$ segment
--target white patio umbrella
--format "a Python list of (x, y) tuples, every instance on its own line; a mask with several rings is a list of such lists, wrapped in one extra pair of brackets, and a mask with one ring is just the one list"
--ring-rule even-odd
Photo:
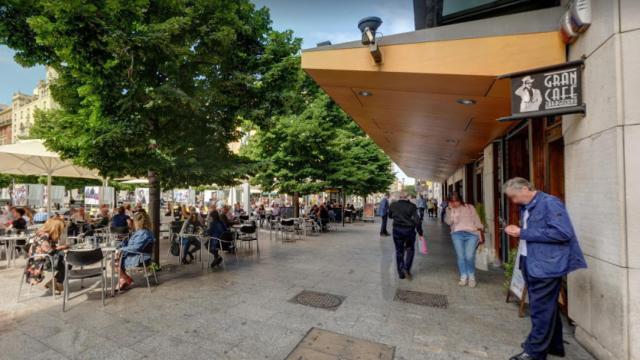
[(148, 179), (129, 179), (131, 180), (126, 180), (120, 182), (123, 184), (147, 184), (149, 183)]
[(47, 150), (44, 145), (42, 140), (36, 139), (31, 140), (22, 140), (12, 144), (0, 146), (0, 173), (19, 175), (24, 175), (47, 176), (47, 192), (49, 195), (47, 203), (47, 212), (49, 213), (51, 209), (51, 178), (54, 176), (95, 179), (102, 179), (97, 171), (74, 165), (71, 161), (62, 160), (57, 153)]

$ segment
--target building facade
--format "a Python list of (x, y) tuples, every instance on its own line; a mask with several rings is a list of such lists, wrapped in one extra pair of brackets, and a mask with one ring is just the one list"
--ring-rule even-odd
[(11, 133), (12, 127), (12, 109), (10, 106), (6, 106), (0, 105), (0, 145), (11, 143), (12, 139)]
[[(640, 0), (602, 0), (580, 1), (580, 6), (588, 6), (591, 13), (591, 26), (570, 43), (558, 25), (576, 1), (494, 1), (414, 0), (416, 32), (386, 36), (373, 46), (359, 41), (304, 50), (302, 57), (302, 67), (409, 176), (441, 182), (443, 196), (458, 191), (469, 203), (483, 203), (488, 227), (486, 237), (491, 259), (495, 265), (503, 264), (519, 240), (507, 237), (501, 230), (500, 221), (519, 223), (519, 212), (502, 194), (501, 185), (506, 179), (516, 176), (527, 177), (539, 189), (564, 199), (590, 268), (569, 274), (566, 283), (565, 313), (576, 325), (576, 338), (598, 359), (640, 359), (640, 218), (636, 215), (640, 210), (640, 162), (634, 155), (640, 148), (640, 104), (635, 98), (640, 80)], [(502, 75), (560, 64), (584, 59), (582, 74), (582, 99), (587, 109), (586, 114), (539, 116), (501, 123), (497, 119), (511, 115), (511, 99), (515, 90)]]
[(47, 67), (46, 72), (46, 80), (40, 81), (34, 90), (32, 96), (18, 92), (13, 94), (12, 103), (12, 116), (13, 114), (11, 133), (11, 142), (14, 142), (22, 137), (28, 137), (30, 129), (33, 125), (35, 121), (35, 114), (37, 110), (47, 110), (54, 109), (58, 107), (53, 98), (49, 89), (49, 85), (57, 76), (53, 69)]

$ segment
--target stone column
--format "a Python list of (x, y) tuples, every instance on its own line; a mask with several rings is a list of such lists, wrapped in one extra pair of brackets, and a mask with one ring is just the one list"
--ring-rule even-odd
[(569, 49), (569, 60), (574, 60), (586, 55), (583, 90), (587, 111), (587, 116), (564, 116), (563, 129), (565, 145), (566, 200), (575, 228), (590, 268), (571, 274), (568, 280), (570, 317), (577, 323), (576, 338), (600, 359), (640, 359), (640, 214), (640, 100), (640, 23), (640, 2), (636, 0), (592, 0), (593, 24)]

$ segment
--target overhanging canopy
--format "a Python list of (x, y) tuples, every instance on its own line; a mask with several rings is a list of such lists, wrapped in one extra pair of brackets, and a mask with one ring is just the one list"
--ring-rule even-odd
[[(497, 75), (565, 62), (565, 46), (556, 30), (508, 35), (468, 37), (457, 39), (418, 41), (416, 33), (401, 34), (380, 46), (383, 56), (383, 64), (375, 64), (366, 47), (352, 43), (306, 50), (302, 56), (302, 67), (409, 176), (442, 181), (461, 165), (478, 158), (484, 146), (507, 130), (509, 124), (499, 123), (495, 119), (510, 114), (510, 86), (507, 80), (496, 80)], [(462, 105), (461, 100), (471, 100), (474, 105)]]

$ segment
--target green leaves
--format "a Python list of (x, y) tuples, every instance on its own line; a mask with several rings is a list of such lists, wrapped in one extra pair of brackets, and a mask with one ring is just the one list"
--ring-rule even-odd
[(164, 186), (232, 183), (254, 171), (253, 161), (230, 151), (228, 144), (240, 138), (239, 128), (243, 117), (252, 119), (256, 124), (264, 124), (275, 115), (281, 115), (291, 95), (281, 96), (281, 91), (289, 86), (285, 83), (300, 76), (294, 62), (301, 43), (288, 32), (278, 33), (271, 29), (267, 9), (256, 10), (249, 1), (204, 0), (184, 1), (136, 0), (110, 0), (99, 2), (85, 0), (51, 1), (16, 1), (0, 5), (0, 42), (16, 49), (23, 64), (46, 64), (54, 67), (60, 77), (52, 86), (52, 95), (61, 106), (60, 110), (38, 114), (33, 134), (43, 138), (48, 147), (79, 164), (99, 169), (104, 176), (145, 176), (150, 169), (157, 172)]
[(291, 114), (274, 118), (272, 126), (259, 131), (242, 150), (243, 154), (259, 162), (257, 173), (253, 180), (265, 190), (277, 190), (281, 192), (307, 194), (321, 191), (331, 187), (344, 189), (347, 193), (362, 195), (385, 191), (394, 180), (390, 160), (326, 94), (311, 90), (304, 95), (298, 94), (297, 102), (303, 103), (308, 101), (308, 105), (299, 113), (295, 113), (297, 107), (290, 108)]

